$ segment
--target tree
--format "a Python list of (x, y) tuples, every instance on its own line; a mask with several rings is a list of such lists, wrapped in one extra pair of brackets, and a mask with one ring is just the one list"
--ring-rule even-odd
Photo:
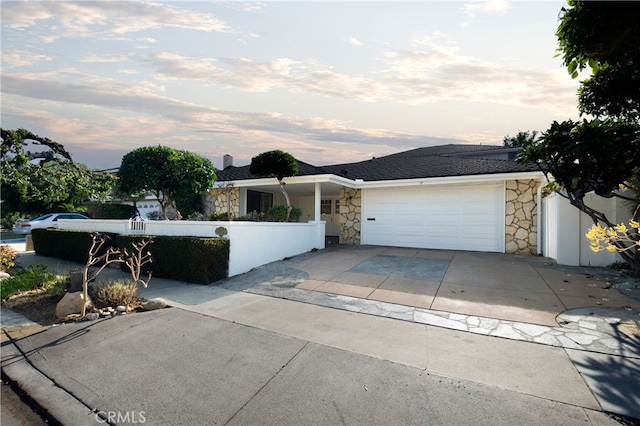
[[(92, 199), (102, 199), (106, 197), (116, 177), (108, 173), (92, 171), (84, 165), (74, 162), (71, 156), (62, 145), (50, 139), (38, 136), (25, 129), (10, 130), (0, 129), (2, 140), (1, 156), (2, 176), (1, 180), (2, 188), (3, 212), (21, 212), (37, 214), (53, 210), (83, 210), (83, 204)], [(45, 148), (41, 151), (33, 152), (27, 149), (32, 146)]]
[(121, 192), (128, 194), (134, 194), (143, 191), (152, 193), (161, 205), (163, 218), (168, 219), (168, 207), (176, 201), (188, 199), (193, 196), (202, 194), (212, 186), (216, 179), (215, 168), (210, 160), (191, 152), (162, 146), (151, 146), (139, 148), (127, 154), (123, 158), (118, 174), (119, 180), (118, 185)]
[[(582, 70), (591, 69), (591, 76), (582, 81), (578, 93), (579, 110), (582, 116), (588, 115), (593, 118), (574, 121), (555, 122), (536, 142), (524, 149), (519, 161), (536, 163), (553, 178), (571, 204), (591, 217), (595, 226), (602, 226), (615, 230), (617, 226), (603, 213), (584, 204), (584, 196), (591, 191), (605, 197), (625, 197), (617, 191), (622, 188), (632, 189), (635, 193), (631, 200), (634, 205), (634, 223), (638, 222), (640, 191), (640, 113), (640, 2), (614, 2), (569, 0), (568, 7), (562, 9), (557, 33), (559, 54), (570, 75), (576, 79)], [(637, 232), (630, 232), (631, 246), (625, 238), (613, 241), (608, 245), (617, 247), (622, 257), (640, 274), (640, 258)]]
[(287, 204), (287, 210), (286, 221), (288, 221), (292, 208), (289, 197), (286, 191), (285, 186), (284, 178), (296, 175), (298, 172), (298, 165), (297, 161), (291, 154), (278, 150), (272, 150), (260, 154), (252, 159), (250, 166), (250, 173), (260, 176), (269, 176), (276, 177)]
[[(145, 250), (148, 245), (153, 243), (153, 240), (144, 240), (137, 242), (132, 242), (133, 251), (129, 252), (126, 248), (121, 250), (113, 247), (109, 247), (101, 254), (102, 248), (109, 238), (107, 234), (91, 233), (92, 241), (85, 266), (82, 270), (83, 302), (81, 317), (84, 318), (86, 314), (86, 309), (89, 301), (88, 288), (89, 282), (94, 281), (101, 272), (109, 265), (115, 263), (123, 263), (129, 268), (132, 278), (131, 284), (135, 288), (138, 284), (142, 284), (146, 288), (151, 280), (152, 272), (148, 273), (147, 281), (140, 278), (143, 265), (153, 262), (151, 253)], [(131, 307), (126, 306), (127, 313)]]
[(523, 148), (535, 142), (538, 132), (536, 131), (528, 132), (530, 131), (519, 131), (515, 137), (505, 136), (503, 140), (503, 146), (508, 147), (518, 147)]

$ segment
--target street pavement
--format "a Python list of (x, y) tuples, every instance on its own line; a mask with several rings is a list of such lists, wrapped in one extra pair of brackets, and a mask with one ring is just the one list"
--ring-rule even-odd
[[(458, 332), (377, 317), (372, 317), (260, 296), (238, 294), (254, 300), (237, 300), (246, 309), (221, 308), (225, 316), (249, 317), (269, 306), (271, 321), (258, 327), (175, 308), (49, 328), (29, 335), (29, 331), (6, 332), (16, 344), (3, 346), (2, 363), (4, 370), (64, 425), (93, 425), (109, 420), (113, 424), (192, 425), (219, 424), (261, 425), (342, 424), (540, 425), (561, 424), (618, 424), (603, 413), (595, 397), (562, 349)], [(275, 319), (272, 313), (281, 312), (286, 314)]]
[[(580, 424), (611, 425), (619, 423), (605, 412), (640, 418), (640, 361), (635, 353), (617, 355), (487, 335), (265, 295), (250, 288), (266, 280), (270, 287), (284, 283), (292, 262), (305, 261), (307, 256), (257, 269), (219, 286), (192, 285), (153, 278), (143, 297), (165, 297), (172, 308), (44, 328), (2, 308), (2, 370), (64, 425), (119, 424), (292, 424), (336, 424), (531, 425)], [(294, 274), (293, 285), (303, 283), (306, 276)]]

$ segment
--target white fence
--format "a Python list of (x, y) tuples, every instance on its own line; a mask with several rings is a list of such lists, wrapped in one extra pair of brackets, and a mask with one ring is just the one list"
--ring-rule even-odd
[[(558, 264), (576, 266), (607, 266), (623, 259), (617, 254), (606, 251), (594, 252), (590, 249), (590, 244), (586, 234), (593, 223), (590, 217), (580, 211), (569, 203), (567, 199), (557, 194), (553, 195), (543, 200), (543, 255), (556, 260)], [(628, 221), (631, 217), (630, 208), (625, 201), (617, 197), (611, 198), (604, 198), (591, 193), (584, 197), (585, 204), (597, 210), (605, 213), (609, 220), (617, 224)]]
[(59, 220), (60, 229), (116, 233), (131, 235), (217, 237), (216, 230), (222, 226), (228, 232), (224, 237), (230, 239), (229, 276), (241, 274), (259, 266), (288, 257), (307, 252), (313, 249), (325, 249), (325, 222), (291, 223), (263, 222), (246, 222), (236, 221), (232, 222), (202, 221), (140, 221), (118, 220)]

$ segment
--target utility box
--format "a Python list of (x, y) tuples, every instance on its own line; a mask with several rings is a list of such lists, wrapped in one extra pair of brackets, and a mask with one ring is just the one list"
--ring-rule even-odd
[(81, 270), (77, 271), (71, 271), (70, 274), (69, 288), (68, 291), (70, 292), (74, 292), (83, 291), (83, 272), (84, 271)]

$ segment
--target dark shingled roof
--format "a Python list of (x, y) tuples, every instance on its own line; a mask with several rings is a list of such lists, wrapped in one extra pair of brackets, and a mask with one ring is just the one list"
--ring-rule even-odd
[(442, 145), (430, 147), (424, 147), (389, 155), (387, 157), (395, 156), (410, 157), (433, 155), (440, 156), (454, 156), (458, 155), (463, 156), (474, 155), (480, 155), (484, 152), (489, 153), (492, 151), (509, 149), (503, 146), (487, 145), (452, 144), (445, 145)]
[(489, 174), (536, 171), (538, 167), (521, 165), (509, 160), (500, 160), (473, 158), (465, 158), (438, 156), (418, 156), (414, 157), (388, 156), (357, 163), (353, 163), (326, 167), (331, 173), (351, 179), (361, 179), (365, 181), (393, 180), (406, 179)]
[[(451, 145), (420, 148), (359, 162), (316, 167), (299, 161), (299, 176), (322, 174), (332, 174), (353, 180), (375, 181), (426, 178), (456, 176), (508, 173), (527, 172), (540, 170), (534, 165), (522, 165), (511, 160), (486, 159), (467, 156), (471, 153), (483, 151), (492, 151), (505, 148), (498, 146), (474, 145)], [(259, 178), (249, 173), (249, 166), (237, 167), (232, 166), (218, 172), (217, 181), (241, 180)]]

